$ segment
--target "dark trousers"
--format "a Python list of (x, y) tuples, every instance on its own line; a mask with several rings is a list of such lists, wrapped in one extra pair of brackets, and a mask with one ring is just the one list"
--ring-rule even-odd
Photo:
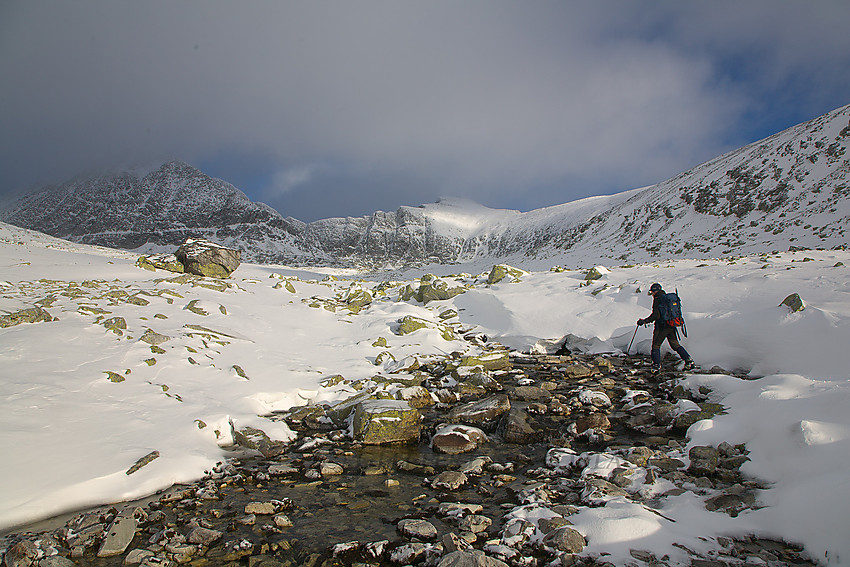
[(654, 365), (660, 365), (661, 358), (660, 353), (661, 347), (666, 339), (671, 348), (678, 353), (681, 358), (686, 361), (690, 359), (690, 354), (679, 344), (677, 333), (677, 328), (666, 324), (655, 324), (654, 329), (651, 350), (651, 357)]

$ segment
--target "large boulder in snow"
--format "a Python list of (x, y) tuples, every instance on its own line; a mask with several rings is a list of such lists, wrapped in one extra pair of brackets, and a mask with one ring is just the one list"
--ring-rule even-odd
[(50, 322), (55, 319), (45, 310), (39, 307), (28, 308), (12, 313), (0, 315), (0, 328), (4, 328), (18, 325), (24, 323)]
[(489, 273), (487, 283), (491, 285), (499, 282), (510, 276), (512, 278), (511, 282), (518, 282), (521, 278), (529, 273), (522, 270), (508, 265), (501, 264), (499, 265), (494, 265)]
[(227, 248), (203, 239), (188, 239), (178, 249), (175, 254), (187, 273), (208, 277), (225, 278), (238, 268), (241, 258), (241, 251)]
[(447, 281), (432, 274), (425, 274), (419, 281), (418, 288), (411, 284), (401, 289), (400, 296), (401, 301), (406, 301), (413, 299), (421, 303), (426, 304), (431, 301), (444, 300), (450, 299), (467, 291), (468, 287), (460, 286), (451, 287)]
[(416, 442), (419, 438), (422, 417), (418, 410), (410, 406), (409, 402), (402, 400), (374, 400), (370, 399), (357, 404), (354, 410), (352, 426), (353, 435), (356, 440), (368, 445), (379, 445), (383, 444)]

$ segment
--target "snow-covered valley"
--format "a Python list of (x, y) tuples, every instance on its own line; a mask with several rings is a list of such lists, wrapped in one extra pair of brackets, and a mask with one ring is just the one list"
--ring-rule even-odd
[[(293, 406), (340, 403), (370, 385), (415, 377), (413, 371), (396, 373), (414, 357), (423, 361), (459, 350), (470, 357), (484, 352), (461, 335), (474, 332), (522, 353), (550, 349), (567, 335), (570, 349), (591, 353), (623, 353), (636, 333), (632, 352), (648, 353), (651, 332), (634, 324), (650, 310), (649, 285), (656, 281), (681, 295), (690, 337), (683, 343), (703, 370), (683, 378), (685, 388), (710, 390), (709, 400), (724, 405), (725, 413), (693, 424), (687, 432), (688, 446), (747, 444), (749, 455), (740, 472), (771, 487), (758, 495), (762, 506), (733, 517), (707, 511), (685, 497), (668, 499), (662, 515), (675, 521), (651, 524), (614, 504), (586, 511), (571, 520), (588, 541), (587, 554), (610, 553), (608, 561), (628, 561), (631, 546), (677, 557), (674, 543), (749, 533), (802, 544), (812, 560), (835, 565), (850, 562), (850, 544), (846, 537), (850, 492), (846, 474), (850, 452), (850, 378), (843, 350), (850, 341), (850, 253), (843, 250), (810, 250), (718, 258), (668, 260), (624, 266), (608, 264), (597, 279), (587, 279), (587, 269), (549, 269), (569, 258), (526, 259), (525, 274), (488, 284), (489, 265), (430, 266), (429, 271), (464, 293), (425, 303), (403, 298), (406, 285), (415, 285), (424, 272), (408, 272), (388, 282), (385, 275), (243, 263), (227, 281), (140, 270), (133, 253), (73, 244), (8, 225), (0, 225), (0, 311), (7, 314), (38, 307), (54, 320), (19, 324), (0, 330), (2, 437), (6, 449), (0, 473), (0, 529), (91, 506), (137, 498), (201, 476), (224, 457), (236, 431), (248, 427), (262, 430), (273, 440), (286, 441), (294, 436), (284, 422), (265, 417)], [(398, 322), (408, 315), (424, 320), (423, 328), (401, 335)], [(780, 303), (797, 292), (806, 308), (795, 312)], [(158, 456), (128, 475), (135, 462), (154, 453)], [(725, 374), (722, 369), (749, 374), (747, 381)], [(642, 532), (637, 543), (622, 536)]]

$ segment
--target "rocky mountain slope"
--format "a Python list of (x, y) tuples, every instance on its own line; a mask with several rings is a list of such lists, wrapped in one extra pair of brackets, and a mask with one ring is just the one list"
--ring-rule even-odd
[(367, 217), (326, 219), (307, 224), (282, 216), (263, 204), (253, 203), (232, 185), (207, 176), (189, 165), (172, 161), (145, 175), (127, 172), (80, 178), (30, 194), (0, 215), (1, 220), (75, 241), (124, 248), (148, 248), (164, 244), (175, 245), (187, 236), (201, 236), (241, 249), (246, 260), (300, 264), (345, 264), (376, 269), (485, 260), (536, 258), (574, 264), (607, 261), (644, 261), (659, 257), (697, 257), (801, 248), (831, 248), (846, 245), (850, 209), (847, 148), (850, 141), (850, 105), (714, 159), (657, 185), (604, 197), (597, 197), (527, 212), (496, 210), (457, 200), (376, 213)]
[(284, 252), (297, 249), (293, 243), (294, 235), (303, 230), (304, 223), (283, 217), (265, 204), (252, 202), (245, 194), (226, 182), (209, 177), (190, 165), (172, 160), (150, 171), (134, 170), (81, 175), (59, 185), (45, 187), (20, 199), (0, 214), (0, 218), (10, 223), (76, 242), (128, 249), (154, 249), (159, 246), (173, 247), (191, 236), (207, 238), (226, 245), (250, 249), (252, 259), (259, 261), (277, 258)]

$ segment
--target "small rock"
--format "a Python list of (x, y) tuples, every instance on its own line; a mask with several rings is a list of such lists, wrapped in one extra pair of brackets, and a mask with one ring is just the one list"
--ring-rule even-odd
[(38, 563), (38, 567), (74, 567), (77, 565), (73, 561), (65, 557), (57, 555), (42, 558)]
[(460, 530), (476, 533), (480, 533), (486, 531), (492, 524), (492, 520), (485, 516), (472, 514), (464, 517), (459, 521), (458, 526)]
[(449, 425), (438, 430), (432, 438), (431, 443), (432, 449), (437, 452), (449, 454), (460, 454), (470, 452), (476, 449), (478, 446), (487, 441), (487, 436), (483, 431), (477, 428), (463, 425)]
[(513, 398), (521, 401), (537, 401), (548, 402), (552, 397), (552, 393), (548, 390), (535, 386), (518, 386), (513, 390), (512, 395)]
[(498, 559), (484, 555), (482, 551), (466, 551), (461, 550), (454, 551), (443, 556), (436, 567), (508, 567), (508, 564)]
[(719, 452), (716, 448), (709, 446), (695, 446), (690, 449), (689, 456), (691, 462), (688, 468), (689, 473), (696, 476), (709, 475), (713, 474), (716, 470), (719, 460)]
[(17, 543), (7, 550), (5, 556), (5, 567), (29, 567), (37, 557), (39, 552), (35, 544), (29, 540), (25, 540)]
[(510, 410), (511, 406), (510, 400), (508, 396), (504, 394), (497, 394), (487, 398), (473, 402), (454, 408), (449, 412), (448, 417), (451, 421), (473, 425), (479, 425), (486, 424), (495, 420)]
[(518, 408), (512, 408), (502, 419), (500, 426), (501, 436), (506, 443), (525, 444), (538, 440), (539, 436), (537, 432), (529, 423), (529, 415), (525, 411)]
[(322, 477), (334, 476), (338, 476), (343, 474), (344, 470), (343, 466), (337, 463), (332, 462), (328, 461), (323, 461), (319, 466), (319, 471)]
[(187, 536), (187, 540), (189, 544), (203, 545), (208, 547), (213, 543), (217, 541), (223, 537), (223, 533), (219, 531), (202, 527), (196, 527), (191, 530)]
[(541, 542), (541, 546), (545, 549), (569, 553), (580, 553), (587, 544), (585, 538), (576, 530), (570, 527), (564, 526), (548, 533)]
[(445, 534), (442, 539), (443, 547), (446, 553), (450, 553), (456, 551), (464, 551), (470, 549), (471, 544), (454, 533)]
[(275, 513), (277, 508), (273, 502), (251, 502), (246, 505), (244, 509), (245, 514), (264, 515), (271, 515)]
[(468, 481), (468, 477), (463, 473), (455, 471), (445, 471), (436, 477), (432, 483), (432, 488), (436, 489), (453, 490), (457, 490)]
[(575, 431), (579, 436), (589, 430), (607, 430), (610, 426), (610, 422), (607, 416), (602, 413), (591, 413), (590, 415), (576, 419), (575, 424)]
[(430, 540), (436, 538), (438, 532), (436, 527), (428, 521), (419, 519), (404, 519), (398, 522), (398, 529), (401, 534), (407, 537), (423, 540)]

